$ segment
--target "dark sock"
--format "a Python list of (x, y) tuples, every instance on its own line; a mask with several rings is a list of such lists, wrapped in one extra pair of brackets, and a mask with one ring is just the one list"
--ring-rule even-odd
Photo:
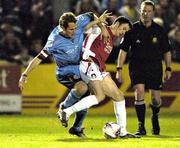
[(87, 114), (87, 110), (83, 110), (79, 112), (78, 111), (75, 115), (75, 119), (74, 122), (73, 127), (80, 130), (83, 122)]
[(152, 113), (152, 118), (151, 116), (152, 124), (152, 133), (156, 135), (159, 135), (160, 131), (160, 128), (158, 118), (158, 114), (160, 110), (160, 106), (158, 107), (154, 107), (156, 106), (151, 105)]
[(160, 106), (158, 107), (154, 107), (156, 106), (151, 105), (152, 113), (154, 115), (158, 115), (158, 114), (160, 110)]
[(145, 116), (146, 108), (145, 104), (138, 105), (136, 104), (135, 106), (136, 112), (138, 119), (138, 120), (142, 127), (144, 127), (145, 121)]

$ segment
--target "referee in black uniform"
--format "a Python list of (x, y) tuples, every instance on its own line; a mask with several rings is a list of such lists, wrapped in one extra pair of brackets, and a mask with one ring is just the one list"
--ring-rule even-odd
[(137, 130), (136, 135), (146, 135), (145, 122), (145, 115), (146, 107), (144, 101), (145, 89), (149, 89), (151, 92), (151, 97), (152, 119), (152, 134), (159, 135), (160, 129), (158, 118), (158, 114), (160, 110), (161, 102), (160, 91), (162, 87), (162, 76), (163, 72), (162, 67), (162, 59), (164, 59), (166, 67), (164, 80), (170, 79), (171, 75), (171, 66), (170, 68), (171, 60), (171, 51), (170, 53), (171, 48), (169, 43), (168, 38), (162, 27), (157, 24), (152, 20), (154, 15), (154, 11), (155, 7), (152, 1), (147, 0), (141, 3), (140, 19), (141, 20), (133, 24), (133, 28), (125, 34), (124, 39), (121, 45), (121, 49), (118, 58), (116, 78), (122, 83), (122, 67), (126, 57), (128, 51), (130, 50), (131, 54), (129, 66), (129, 73), (132, 85), (135, 91), (135, 107), (139, 125), (138, 132)]

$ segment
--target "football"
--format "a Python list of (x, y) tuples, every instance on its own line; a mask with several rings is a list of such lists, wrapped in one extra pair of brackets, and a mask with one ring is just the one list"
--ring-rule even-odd
[(106, 139), (115, 139), (119, 137), (120, 133), (120, 126), (117, 124), (113, 122), (109, 122), (104, 125), (102, 130), (104, 135)]

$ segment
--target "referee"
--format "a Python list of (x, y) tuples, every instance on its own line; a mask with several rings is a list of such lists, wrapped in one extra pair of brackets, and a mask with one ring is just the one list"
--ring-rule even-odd
[(162, 59), (164, 59), (166, 67), (164, 81), (169, 80), (171, 76), (171, 66), (170, 68), (171, 60), (171, 51), (170, 53), (171, 48), (166, 34), (162, 27), (157, 24), (153, 21), (155, 6), (153, 2), (149, 0), (147, 0), (141, 3), (140, 19), (141, 20), (133, 24), (133, 28), (125, 34), (124, 39), (121, 45), (120, 52), (118, 58), (116, 78), (117, 78), (119, 82), (122, 82), (122, 67), (124, 62), (126, 58), (127, 53), (130, 51), (131, 54), (129, 66), (129, 73), (132, 85), (134, 89), (135, 93), (135, 107), (139, 125), (136, 135), (146, 135), (145, 122), (145, 116), (146, 108), (144, 100), (145, 89), (149, 89), (151, 93), (152, 125), (152, 134), (159, 135), (160, 129), (158, 118), (158, 114), (160, 110), (161, 104), (160, 90), (162, 89), (162, 73), (163, 75), (162, 66)]

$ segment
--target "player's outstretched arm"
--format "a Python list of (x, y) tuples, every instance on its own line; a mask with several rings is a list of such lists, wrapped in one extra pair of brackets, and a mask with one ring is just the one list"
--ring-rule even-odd
[(100, 23), (106, 23), (106, 20), (109, 16), (110, 18), (111, 13), (107, 13), (107, 9), (106, 11), (104, 11), (102, 15), (98, 18), (97, 17), (94, 13), (94, 20), (89, 23), (85, 28), (84, 32), (85, 32), (89, 29), (95, 25), (98, 25)]
[(104, 43), (108, 41), (110, 36), (107, 30), (105, 25), (107, 24), (106, 19), (112, 16), (110, 16), (111, 14), (112, 13), (107, 13), (107, 10), (105, 11), (104, 12), (99, 18), (94, 14), (94, 18), (95, 20), (99, 20), (99, 23), (97, 25), (100, 27), (101, 31), (101, 40), (105, 41), (104, 42)]
[(21, 75), (20, 79), (19, 80), (19, 86), (22, 91), (24, 87), (24, 85), (27, 81), (27, 77), (29, 73), (39, 65), (44, 58), (48, 57), (48, 54), (47, 54), (42, 50), (29, 64), (25, 70)]

